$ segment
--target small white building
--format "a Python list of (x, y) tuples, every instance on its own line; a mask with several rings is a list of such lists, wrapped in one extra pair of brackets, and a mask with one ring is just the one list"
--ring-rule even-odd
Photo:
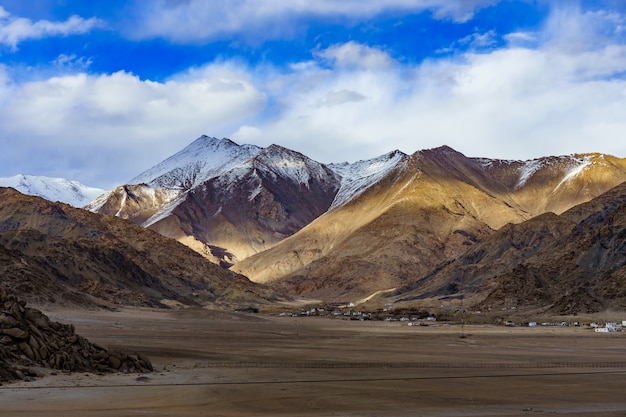
[(620, 331), (622, 330), (622, 325), (614, 322), (607, 322), (604, 327), (598, 327), (594, 328), (595, 332), (606, 333), (610, 333)]
[(602, 333), (606, 333), (612, 332), (616, 331), (611, 328), (607, 327), (598, 327), (594, 329), (595, 332)]

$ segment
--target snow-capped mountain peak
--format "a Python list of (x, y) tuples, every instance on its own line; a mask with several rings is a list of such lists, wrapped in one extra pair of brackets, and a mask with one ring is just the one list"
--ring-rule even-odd
[(146, 184), (184, 191), (209, 179), (223, 173), (244, 162), (261, 151), (259, 147), (252, 145), (239, 145), (227, 138), (219, 139), (203, 135), (179, 152), (175, 154), (131, 180), (129, 184)]
[(106, 190), (87, 186), (79, 182), (69, 180), (62, 178), (55, 178), (43, 176), (36, 176), (19, 174), (11, 177), (0, 177), (0, 186), (11, 187), (19, 191), (24, 194), (38, 196), (54, 202), (59, 201), (77, 207), (83, 207), (100, 195)]

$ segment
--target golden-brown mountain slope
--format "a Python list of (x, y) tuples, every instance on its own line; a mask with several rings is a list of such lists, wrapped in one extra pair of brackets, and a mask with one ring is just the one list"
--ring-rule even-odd
[(477, 160), (482, 162), (486, 174), (499, 180), (509, 191), (516, 204), (526, 211), (535, 215), (547, 212), (561, 213), (580, 203), (588, 201), (626, 180), (626, 158), (617, 158), (612, 155), (597, 154), (580, 154), (568, 156), (548, 157), (525, 161)]
[(624, 160), (596, 155), (550, 158), (524, 162), (509, 162), (469, 158), (447, 147), (418, 152), (406, 159), (384, 178), (345, 205), (334, 208), (297, 233), (270, 249), (236, 264), (232, 269), (258, 281), (298, 294), (333, 301), (353, 301), (373, 292), (401, 286), (426, 274), (438, 264), (463, 252), (470, 246), (508, 223), (520, 223), (549, 210), (559, 211), (585, 201), (626, 179), (626, 164)]
[(428, 275), (387, 296), (403, 305), (428, 302), (440, 305), (443, 298), (465, 297), (467, 307), (484, 311), (538, 309), (557, 314), (570, 314), (595, 312), (607, 309), (626, 310), (626, 182), (588, 202), (577, 206), (560, 215), (548, 213), (516, 225), (507, 225), (472, 247), (462, 255), (440, 265)]
[[(465, 248), (507, 222), (518, 222), (530, 216), (518, 208), (489, 194), (488, 189), (503, 187), (482, 174), (477, 164), (448, 148), (425, 151), (406, 158), (395, 170), (354, 200), (326, 213), (300, 232), (271, 249), (237, 264), (234, 269), (259, 282), (271, 282), (298, 294), (335, 300), (350, 297), (354, 299), (378, 290), (392, 288), (427, 272), (441, 260), (459, 253)], [(449, 169), (451, 157), (459, 159), (454, 170)]]

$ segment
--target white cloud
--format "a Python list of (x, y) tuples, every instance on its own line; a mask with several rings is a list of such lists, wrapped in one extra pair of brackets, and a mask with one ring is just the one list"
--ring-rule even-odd
[(542, 32), (542, 41), (545, 47), (550, 47), (556, 50), (565, 51), (572, 53), (588, 50), (596, 50), (604, 45), (613, 43), (626, 23), (626, 15), (604, 10), (584, 11), (574, 2), (561, 4), (553, 8)]
[[(115, 160), (116, 177), (127, 179), (183, 147), (192, 139), (204, 133), (216, 135), (230, 131), (249, 116), (257, 113), (264, 105), (266, 96), (255, 87), (244, 73), (233, 66), (224, 64), (204, 67), (201, 77), (167, 81), (163, 83), (144, 80), (125, 72), (95, 76), (82, 73), (52, 78), (13, 87), (0, 104), (0, 135), (4, 138), (12, 138), (13, 149), (20, 148), (19, 154), (30, 157), (38, 153), (62, 152), (67, 157), (83, 149), (98, 149), (97, 154), (85, 155), (74, 163), (86, 165), (94, 164), (93, 170), (101, 176), (111, 169), (111, 161)], [(94, 178), (82, 178), (84, 182), (94, 184)], [(4, 85), (10, 88), (10, 81), (5, 78)], [(3, 90), (0, 85), (0, 99)]]
[(326, 96), (323, 101), (320, 102), (320, 105), (325, 106), (331, 106), (340, 105), (346, 103), (354, 102), (354, 103), (362, 101), (366, 99), (367, 97), (357, 92), (343, 89), (345, 90), (335, 91), (329, 92)]
[(64, 22), (54, 22), (46, 20), (41, 20), (34, 22), (29, 19), (12, 16), (0, 5), (0, 43), (10, 46), (13, 50), (17, 48), (18, 43), (30, 39), (37, 39), (54, 36), (65, 36), (73, 34), (80, 34), (85, 33), (103, 24), (96, 18), (84, 19), (78, 16), (72, 16)]
[(490, 30), (484, 33), (480, 33), (476, 32), (461, 39), (457, 42), (461, 45), (466, 45), (473, 49), (478, 49), (490, 47), (497, 43), (496, 38), (496, 33), (494, 30)]
[(435, 11), (435, 17), (442, 19), (450, 19), (457, 22), (466, 22), (472, 18), (476, 10), (499, 3), (501, 0), (463, 0), (459, 1), (438, 1), (426, 2), (432, 4), (428, 7), (431, 8)]
[(198, 41), (220, 38), (227, 38), (234, 34), (249, 33), (254, 37), (275, 38), (291, 34), (301, 29), (302, 19), (309, 17), (342, 17), (352, 19), (368, 18), (389, 10), (398, 10), (409, 13), (414, 12), (432, 11), (436, 18), (464, 22), (472, 18), (475, 11), (484, 7), (497, 3), (502, 0), (319, 0), (315, 1), (249, 0), (213, 1), (195, 0), (177, 1), (165, 0), (153, 1), (147, 6), (146, 2), (137, 0), (132, 23), (127, 28), (128, 33), (137, 38), (161, 37), (179, 42)]
[[(292, 66), (290, 89), (280, 90), (281, 115), (246, 127), (232, 134), (235, 139), (265, 145), (268, 138), (325, 162), (373, 157), (395, 148), (411, 153), (417, 150), (447, 144), (470, 156), (525, 159), (541, 156), (598, 151), (626, 157), (626, 143), (622, 140), (626, 127), (626, 82), (626, 46), (605, 37), (603, 43), (584, 43), (584, 48), (556, 48), (570, 35), (555, 30), (551, 20), (547, 31), (536, 35), (542, 41), (534, 49), (512, 46), (478, 54), (474, 53), (427, 61), (413, 66), (401, 65), (383, 51), (375, 50), (376, 62), (384, 62), (385, 71), (372, 71), (369, 65), (343, 65), (347, 63), (368, 62), (357, 53), (342, 54), (337, 51), (370, 51), (369, 47), (352, 42), (316, 52), (316, 61)], [(576, 25), (583, 25), (591, 16), (573, 13), (569, 20), (581, 19)], [(327, 57), (349, 57), (335, 60), (330, 67)], [(352, 96), (368, 99), (350, 100)]]
[[(448, 47), (441, 48), (435, 51), (438, 54), (444, 54), (459, 53), (460, 50), (467, 50), (474, 51), (483, 50), (491, 48), (495, 48), (498, 43), (496, 30), (490, 30), (483, 33), (479, 32), (475, 32), (455, 41)], [(508, 35), (505, 35), (504, 38), (508, 40)]]
[(383, 70), (387, 69), (395, 63), (388, 54), (377, 48), (376, 48), (350, 41), (346, 43), (338, 45), (334, 45), (326, 49), (316, 52), (315, 55), (323, 60), (328, 62), (333, 66), (337, 68), (355, 68)]
[(89, 68), (93, 62), (91, 58), (82, 57), (78, 57), (74, 54), (69, 55), (65, 54), (61, 54), (51, 63), (56, 67), (62, 71), (73, 72), (77, 71), (78, 72), (83, 71)]
[(508, 42), (510, 46), (515, 47), (533, 47), (537, 45), (538, 39), (538, 34), (533, 32), (513, 32), (503, 36), (504, 40)]

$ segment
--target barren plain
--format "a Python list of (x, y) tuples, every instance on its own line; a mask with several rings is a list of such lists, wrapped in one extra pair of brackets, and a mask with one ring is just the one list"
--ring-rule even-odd
[(460, 326), (441, 324), (429, 327), (411, 326), (398, 322), (375, 322), (303, 317), (281, 317), (258, 314), (228, 313), (198, 309), (163, 311), (143, 309), (126, 309), (118, 311), (45, 311), (52, 319), (75, 325), (77, 333), (103, 346), (147, 353), (157, 371), (147, 374), (48, 374), (43, 378), (0, 386), (1, 415), (34, 417), (113, 416), (429, 416), (437, 417), (482, 416), (626, 416), (626, 333), (599, 334), (582, 327), (542, 327), (532, 328), (479, 325), (465, 326), (462, 339)]

